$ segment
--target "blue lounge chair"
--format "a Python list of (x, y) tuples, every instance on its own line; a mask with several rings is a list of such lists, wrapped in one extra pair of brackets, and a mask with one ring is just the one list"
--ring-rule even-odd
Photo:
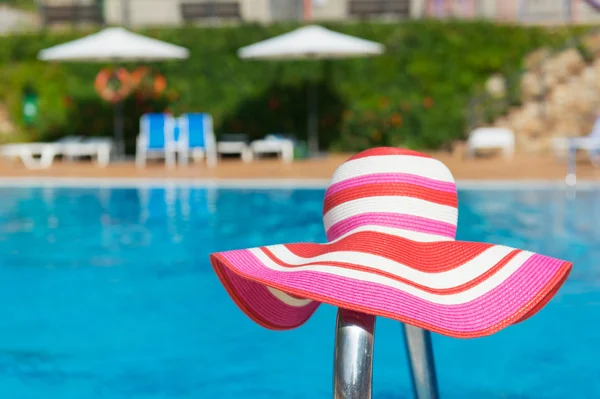
[(177, 146), (180, 164), (187, 164), (190, 156), (196, 161), (206, 157), (208, 165), (212, 167), (216, 164), (217, 160), (216, 143), (213, 130), (213, 124), (212, 117), (206, 113), (186, 113), (179, 118), (178, 125), (178, 129)]
[(175, 120), (171, 115), (162, 113), (149, 113), (142, 116), (140, 120), (140, 132), (137, 138), (136, 157), (136, 164), (139, 168), (145, 166), (147, 158), (164, 158), (166, 166), (171, 167), (175, 165), (175, 158), (177, 149), (175, 139)]

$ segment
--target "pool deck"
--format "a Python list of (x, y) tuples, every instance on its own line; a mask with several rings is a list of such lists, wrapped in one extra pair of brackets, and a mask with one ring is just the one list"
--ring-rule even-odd
[[(209, 168), (202, 163), (168, 169), (160, 162), (150, 164), (144, 168), (136, 168), (133, 162), (114, 163), (105, 168), (98, 167), (93, 163), (85, 161), (74, 163), (55, 162), (50, 168), (42, 170), (28, 170), (19, 161), (11, 162), (0, 162), (0, 178), (61, 178), (98, 179), (103, 178), (128, 179), (132, 178), (155, 179), (284, 179), (329, 179), (336, 168), (352, 154), (335, 154), (322, 158), (296, 161), (286, 165), (277, 159), (257, 160), (246, 165), (235, 159), (221, 160), (216, 168)], [(451, 170), (456, 180), (544, 180), (565, 181), (566, 167), (564, 163), (551, 157), (517, 155), (512, 159), (497, 157), (470, 159), (465, 159), (446, 153), (431, 153), (431, 155), (445, 163)], [(577, 181), (588, 180), (600, 181), (600, 168), (594, 168), (586, 158), (582, 157), (577, 164)]]

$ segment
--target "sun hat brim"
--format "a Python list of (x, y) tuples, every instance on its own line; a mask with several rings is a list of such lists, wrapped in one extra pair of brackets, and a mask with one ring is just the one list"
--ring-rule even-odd
[(238, 307), (257, 323), (269, 329), (284, 330), (295, 328), (307, 321), (321, 303), (393, 319), (445, 335), (462, 338), (470, 338), (489, 335), (532, 316), (552, 298), (566, 279), (572, 267), (571, 263), (534, 253), (505, 246), (473, 242), (454, 241), (418, 242), (402, 237), (379, 232), (355, 232), (328, 244), (296, 243), (230, 251), (212, 254), (211, 262), (220, 280)]

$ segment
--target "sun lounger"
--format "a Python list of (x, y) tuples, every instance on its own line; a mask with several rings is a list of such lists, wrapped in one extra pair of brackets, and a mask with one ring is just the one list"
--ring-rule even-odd
[(0, 149), (2, 156), (10, 158), (19, 157), (27, 169), (45, 169), (51, 166), (55, 157), (59, 152), (59, 145), (56, 143), (19, 143), (17, 144), (13, 144), (3, 145), (1, 149)]
[(175, 159), (177, 148), (177, 144), (175, 140), (175, 131), (176, 121), (171, 115), (162, 113), (151, 113), (142, 115), (140, 122), (140, 132), (137, 138), (136, 153), (136, 165), (139, 167), (144, 167), (148, 158), (164, 158), (166, 166), (171, 167), (175, 165)]
[(221, 136), (221, 140), (217, 142), (217, 153), (221, 155), (240, 154), (242, 161), (245, 163), (251, 162), (253, 158), (252, 151), (248, 143), (248, 137), (244, 134), (226, 134)]
[(107, 137), (91, 137), (87, 138), (82, 138), (78, 141), (68, 142), (64, 143), (62, 148), (63, 154), (67, 159), (74, 159), (80, 157), (84, 157), (88, 156), (96, 159), (98, 165), (103, 167), (107, 166), (110, 161), (111, 154), (114, 150), (114, 143), (112, 139)]
[(564, 156), (568, 153), (574, 154), (577, 150), (582, 150), (586, 151), (593, 165), (600, 168), (600, 116), (596, 121), (592, 129), (592, 131), (588, 136), (578, 137), (562, 137), (554, 138), (552, 142), (552, 146), (556, 156), (560, 157)]
[(253, 141), (250, 145), (253, 155), (259, 156), (265, 154), (274, 153), (278, 154), (285, 163), (291, 163), (294, 157), (294, 144), (292, 140), (279, 135), (268, 135), (263, 139)]
[(178, 125), (176, 141), (179, 160), (180, 164), (187, 164), (189, 159), (190, 155), (194, 161), (206, 158), (208, 166), (214, 166), (217, 160), (217, 156), (212, 117), (208, 114), (204, 113), (189, 113), (181, 116), (178, 120)]
[(0, 154), (5, 157), (14, 158), (20, 158), (24, 165), (29, 169), (45, 169), (51, 166), (56, 156), (63, 156), (66, 158), (72, 158), (80, 156), (89, 156), (96, 157), (98, 165), (103, 167), (107, 165), (110, 159), (110, 155), (113, 148), (112, 140), (103, 138), (84, 138), (80, 136), (67, 136), (55, 142), (47, 143), (40, 142), (36, 143), (20, 143), (4, 145), (0, 147)]
[(514, 132), (509, 129), (503, 128), (482, 127), (472, 131), (468, 139), (466, 152), (469, 157), (474, 156), (478, 149), (501, 149), (506, 157), (510, 157), (514, 154), (515, 144), (515, 137)]

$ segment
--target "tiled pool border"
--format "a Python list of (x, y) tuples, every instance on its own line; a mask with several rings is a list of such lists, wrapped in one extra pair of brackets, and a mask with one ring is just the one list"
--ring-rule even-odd
[[(34, 177), (5, 177), (0, 179), (0, 187), (58, 187), (103, 188), (126, 188), (176, 186), (189, 187), (232, 188), (261, 189), (325, 189), (330, 181), (322, 179), (195, 179), (173, 178), (72, 178)], [(566, 190), (570, 187), (562, 180), (457, 180), (458, 189), (465, 190), (550, 189), (561, 189)], [(575, 187), (577, 191), (595, 189), (600, 189), (600, 181), (590, 180), (578, 181)]]

